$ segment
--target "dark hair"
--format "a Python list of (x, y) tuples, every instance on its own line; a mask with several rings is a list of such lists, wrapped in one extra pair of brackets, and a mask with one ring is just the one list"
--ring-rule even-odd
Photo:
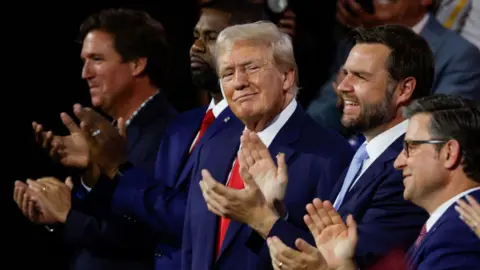
[(249, 1), (245, 0), (216, 0), (201, 5), (202, 8), (209, 8), (221, 11), (227, 13), (232, 14), (229, 20), (229, 24), (232, 25), (250, 23), (262, 20), (263, 18), (263, 12), (264, 10), (263, 5), (254, 4)]
[(426, 96), (430, 94), (433, 83), (434, 75), (434, 59), (433, 54), (427, 42), (420, 36), (407, 27), (399, 25), (383, 25), (371, 28), (356, 28), (349, 34), (356, 44), (368, 43), (367, 44), (373, 43), (383, 44), (392, 50), (387, 60), (387, 68), (391, 78), (395, 81), (399, 81), (411, 76), (416, 79), (416, 86), (411, 98), (414, 99)]
[(434, 139), (441, 139), (456, 140), (460, 144), (463, 161), (462, 160), (463, 169), (467, 176), (480, 183), (480, 106), (472, 101), (455, 95), (438, 94), (415, 100), (404, 109), (404, 117), (409, 118), (417, 114), (424, 113), (431, 115), (429, 127), (429, 132)]
[(149, 78), (153, 85), (160, 87), (164, 85), (169, 72), (170, 54), (170, 49), (167, 43), (164, 29), (161, 23), (153, 19), (146, 12), (129, 9), (105, 9), (86, 18), (80, 26), (79, 42), (82, 42), (88, 33), (95, 30), (103, 31), (111, 35), (114, 41), (114, 47), (124, 61), (130, 61), (142, 57), (147, 58), (147, 65), (144, 72)]

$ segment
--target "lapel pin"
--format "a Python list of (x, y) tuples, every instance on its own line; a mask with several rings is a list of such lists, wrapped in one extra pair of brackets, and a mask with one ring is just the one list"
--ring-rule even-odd
[(230, 119), (230, 117), (225, 117), (224, 120), (225, 123), (229, 121)]

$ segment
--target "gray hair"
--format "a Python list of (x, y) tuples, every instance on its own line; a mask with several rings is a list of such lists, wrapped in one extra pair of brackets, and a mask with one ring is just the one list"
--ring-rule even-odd
[(294, 92), (296, 93), (298, 89), (298, 68), (295, 60), (292, 41), (288, 35), (280, 31), (276, 25), (270, 22), (264, 21), (258, 21), (258, 22), (234, 25), (226, 28), (221, 32), (217, 38), (215, 49), (216, 66), (218, 71), (218, 66), (219, 56), (233, 47), (233, 45), (239, 42), (246, 41), (256, 44), (269, 46), (272, 51), (273, 60), (276, 66), (283, 71), (290, 69), (294, 70), (295, 74), (294, 83)]

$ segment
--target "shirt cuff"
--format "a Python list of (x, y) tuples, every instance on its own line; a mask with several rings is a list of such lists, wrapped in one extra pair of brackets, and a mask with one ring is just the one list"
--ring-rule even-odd
[(85, 188), (87, 192), (89, 192), (93, 189), (89, 187), (84, 183), (83, 178), (84, 177), (81, 177), (81, 183), (84, 188)]

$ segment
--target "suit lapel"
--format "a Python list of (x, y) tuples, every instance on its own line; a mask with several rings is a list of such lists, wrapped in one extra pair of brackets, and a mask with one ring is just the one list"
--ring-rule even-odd
[(376, 177), (384, 171), (387, 166), (393, 166), (391, 161), (396, 159), (400, 152), (402, 152), (404, 135), (402, 135), (389, 146), (369, 167), (361, 176), (355, 184), (351, 190), (346, 193), (344, 200), (342, 204), (344, 204), (355, 196), (360, 196), (374, 181), (372, 180), (377, 178)]
[[(176, 185), (175, 186), (177, 187), (184, 183), (190, 176), (191, 171), (195, 162), (197, 153), (204, 143), (207, 141), (220, 131), (229, 127), (236, 124), (240, 124), (240, 121), (236, 118), (228, 107), (215, 119), (215, 120), (211, 126), (207, 130), (190, 155), (185, 164)], [(183, 153), (186, 153), (188, 156), (189, 148), (188, 149), (184, 149)], [(238, 141), (238, 143), (240, 139), (240, 135)], [(190, 142), (193, 141), (193, 137)], [(190, 144), (187, 145), (190, 147)]]
[(430, 14), (430, 16), (425, 26), (420, 33), (420, 34), (428, 43), (434, 55), (436, 54), (441, 44), (441, 40), (440, 37), (445, 30), (443, 26), (438, 22), (433, 14)]
[[(304, 113), (302, 108), (298, 105), (295, 111), (290, 118), (281, 129), (276, 136), (269, 147), (269, 151), (275, 162), (276, 162), (275, 156), (280, 153), (285, 153), (285, 160), (287, 164), (295, 152), (289, 145), (298, 140), (300, 134), (301, 126), (303, 122)], [(219, 260), (227, 247), (232, 243), (235, 238), (240, 232), (242, 228), (246, 226), (245, 224), (241, 223), (231, 220), (228, 227), (223, 244), (222, 245), (219, 257), (218, 256)], [(240, 137), (240, 133), (238, 137)]]

